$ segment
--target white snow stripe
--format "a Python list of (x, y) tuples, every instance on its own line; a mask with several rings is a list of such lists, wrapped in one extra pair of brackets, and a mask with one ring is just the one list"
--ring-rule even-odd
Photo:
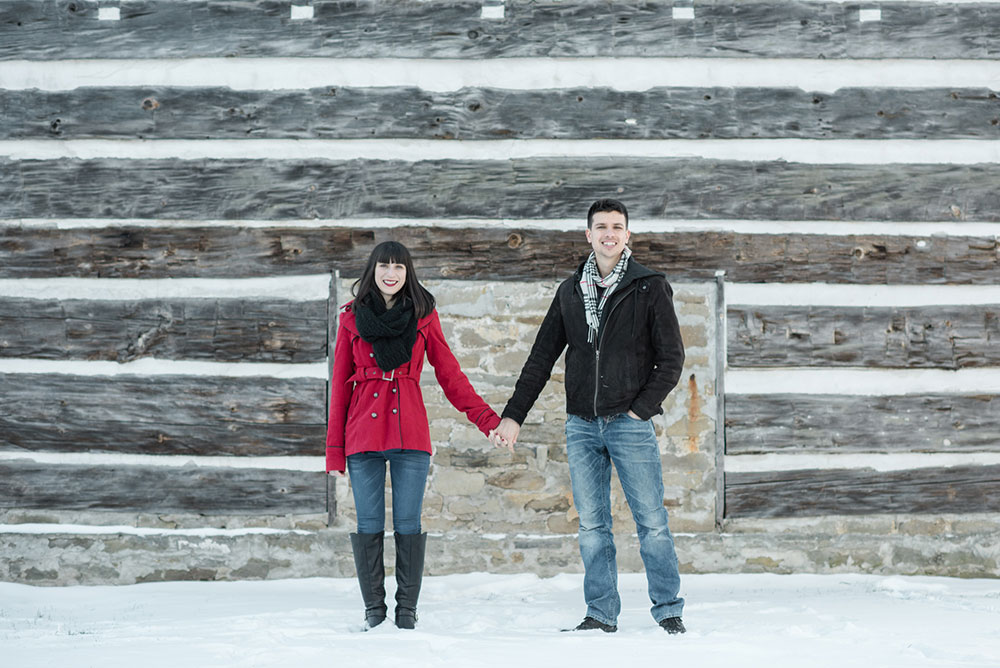
[(126, 525), (90, 525), (35, 523), (26, 523), (22, 524), (0, 524), (0, 534), (44, 534), (48, 535), (63, 534), (119, 534), (143, 536), (172, 536), (221, 537), (256, 535), (282, 535), (286, 534), (309, 535), (315, 532), (291, 529), (253, 528), (227, 529), (209, 527), (199, 528), (182, 528), (174, 529), (130, 526)]
[(953, 306), (968, 305), (1000, 305), (1000, 285), (844, 285), (820, 283), (725, 283), (725, 298), (727, 306), (833, 306), (856, 307), (896, 307), (900, 308), (939, 305)]
[(1000, 393), (1000, 367), (956, 370), (925, 369), (788, 368), (764, 369), (729, 368), (725, 375), (726, 395), (765, 394), (823, 394), (861, 396), (881, 396), (954, 393)]
[(824, 140), (802, 139), (741, 139), (667, 140), (595, 139), (571, 140), (545, 139), (468, 141), (462, 140), (447, 141), (416, 139), (324, 139), (114, 140), (82, 139), (53, 142), (49, 140), (0, 140), (0, 155), (16, 160), (95, 159), (169, 160), (273, 159), (277, 156), (284, 160), (390, 160), (413, 162), (432, 160), (487, 161), (541, 158), (689, 158), (756, 162), (779, 161), (816, 165), (825, 164), (873, 165), (896, 164), (976, 164), (1000, 162), (1000, 142), (992, 140)]
[[(967, 4), (979, 4), (988, 5), (996, 3), (998, 0), (919, 0), (921, 4), (931, 4), (945, 6)], [(896, 4), (907, 5), (913, 5), (915, 0), (877, 0), (877, 2), (870, 2), (860, 3), (862, 7), (879, 5), (880, 6)], [(801, 0), (807, 4), (860, 4), (855, 0)]]
[(726, 455), (724, 465), (726, 473), (768, 472), (802, 470), (871, 469), (878, 471), (892, 471), (963, 466), (1000, 466), (1000, 453), (905, 453), (873, 454), (771, 454), (749, 455)]
[(148, 455), (105, 453), (81, 453), (20, 451), (16, 452), (4, 451), (0, 453), (0, 461), (22, 461), (26, 460), (38, 463), (57, 465), (116, 466), (136, 466), (178, 468), (193, 466), (211, 468), (227, 468), (321, 472), (325, 471), (325, 461), (322, 456), (310, 457), (281, 456), (268, 457), (161, 455)]
[(237, 363), (165, 360), (154, 358), (146, 358), (126, 363), (103, 361), (70, 361), (30, 359), (0, 359), (0, 374), (56, 374), (86, 376), (115, 376), (128, 375), (151, 376), (172, 376), (176, 375), (193, 376), (236, 377), (311, 378), (326, 379), (328, 375), (327, 364), (323, 362), (311, 363), (261, 363), (241, 362)]
[(976, 87), (995, 88), (1000, 86), (1000, 63), (996, 60), (692, 58), (636, 58), (540, 58), (468, 59), (230, 58), (29, 61), (19, 60), (5, 61), (0, 71), (0, 89), (69, 90), (84, 86), (225, 86), (241, 90), (281, 90), (339, 86), (354, 87), (414, 86), (429, 91), (451, 91), (466, 87), (489, 87), (514, 90), (528, 90), (606, 87), (624, 91), (641, 91), (656, 87), (789, 87), (828, 93), (844, 87)]
[[(120, 279), (109, 278), (0, 279), (0, 297), (43, 299), (131, 300), (184, 298), (213, 299), (246, 298), (271, 298), (297, 302), (327, 300), (329, 275), (307, 277), (256, 279)], [(1000, 305), (1000, 286), (978, 285), (852, 285), (817, 283), (725, 283), (727, 306), (804, 306), (895, 307), (985, 305)]]
[(300, 276), (239, 279), (190, 279), (180, 278), (158, 279), (75, 278), (15, 279), (0, 279), (0, 296), (39, 299), (128, 300), (186, 298), (206, 299), (237, 298), (269, 298), (298, 302), (326, 300), (329, 296), (330, 274)]
[[(447, 229), (476, 228), (578, 231), (582, 234), (585, 227), (585, 206), (580, 218), (561, 219), (467, 218), (439, 219), (393, 218), (337, 219), (281, 219), (269, 220), (247, 219), (216, 220), (160, 219), (116, 219), (94, 218), (66, 219), (0, 219), (0, 227), (11, 226), (29, 229), (94, 229), (123, 227), (170, 228), (218, 227), (267, 229), (272, 228), (315, 229), (331, 228), (388, 229), (399, 227), (431, 227)], [(872, 235), (887, 236), (901, 235), (908, 236), (1000, 237), (1000, 223), (954, 222), (804, 221), (784, 221), (709, 219), (699, 220), (675, 219), (635, 219), (630, 220), (630, 230), (635, 234), (650, 232), (683, 232), (714, 231), (773, 235), (804, 234), (824, 236)]]

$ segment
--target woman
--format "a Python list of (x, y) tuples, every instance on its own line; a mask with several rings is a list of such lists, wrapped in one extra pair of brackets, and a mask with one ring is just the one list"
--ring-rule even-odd
[(350, 534), (368, 628), (378, 626), (386, 617), (383, 558), (385, 469), (389, 463), (392, 492), (392, 515), (396, 549), (396, 597), (395, 622), (398, 628), (414, 629), (424, 560), (426, 533), (421, 533), (420, 516), (431, 451), (428, 421), (419, 383), (425, 353), (448, 400), (489, 438), (501, 419), (475, 392), (444, 339), (433, 296), (418, 282), (409, 251), (401, 243), (390, 241), (376, 245), (359, 280), (352, 286), (356, 299), (342, 307), (334, 355), (330, 409), (326, 447), (326, 470), (341, 477), (346, 467), (350, 474), (357, 513), (357, 533)]

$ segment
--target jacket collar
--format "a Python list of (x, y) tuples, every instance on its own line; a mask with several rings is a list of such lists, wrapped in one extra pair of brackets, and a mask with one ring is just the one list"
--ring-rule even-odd
[[(639, 263), (633, 255), (629, 260), (626, 270), (616, 289), (616, 292), (621, 290), (630, 284), (640, 279), (652, 276), (659, 276), (666, 277), (663, 273), (652, 270)], [(577, 269), (574, 273), (574, 277), (577, 283), (582, 279), (583, 268), (588, 258), (584, 258), (579, 264)]]

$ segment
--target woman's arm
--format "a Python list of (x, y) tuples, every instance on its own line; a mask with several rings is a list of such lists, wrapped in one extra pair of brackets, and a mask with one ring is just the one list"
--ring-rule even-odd
[(346, 459), (344, 445), (347, 414), (354, 383), (347, 382), (354, 374), (354, 366), (351, 332), (341, 325), (338, 329), (334, 354), (334, 362), (331, 383), (331, 392), (326, 442), (326, 471), (344, 472), (346, 465)]
[(433, 311), (431, 320), (425, 329), (427, 358), (434, 369), (437, 380), (448, 399), (456, 409), (466, 414), (467, 418), (485, 435), (489, 436), (490, 432), (499, 424), (500, 418), (484, 400), (475, 391), (447, 343), (444, 337), (437, 312)]

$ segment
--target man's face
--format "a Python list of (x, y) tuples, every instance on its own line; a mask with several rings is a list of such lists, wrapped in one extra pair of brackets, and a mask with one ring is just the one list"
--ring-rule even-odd
[(625, 215), (616, 211), (598, 212), (593, 215), (592, 227), (587, 230), (587, 237), (598, 258), (617, 261), (629, 240), (631, 232), (627, 229)]

